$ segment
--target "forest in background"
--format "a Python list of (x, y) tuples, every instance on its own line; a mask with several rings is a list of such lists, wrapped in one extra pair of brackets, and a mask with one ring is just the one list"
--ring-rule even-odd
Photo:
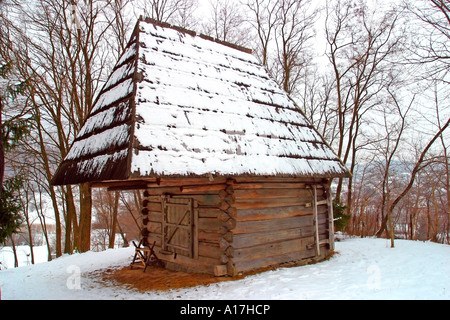
[(122, 235), (124, 244), (140, 237), (140, 192), (91, 189), (89, 185), (54, 187), (49, 183), (92, 107), (96, 96), (124, 48), (139, 16), (146, 16), (249, 48), (277, 82), (293, 99), (353, 174), (350, 179), (334, 180), (336, 229), (358, 236), (374, 236), (391, 238), (393, 247), (395, 238), (414, 239), (450, 244), (449, 141), (450, 102), (447, 89), (450, 53), (447, 43), (450, 39), (450, 2), (441, 0), (391, 1), (338, 0), (324, 1), (300, 0), (96, 0), (79, 1), (55, 0), (27, 1), (19, 0), (0, 0), (0, 180), (2, 187), (0, 197), (0, 242), (9, 245), (20, 243), (36, 244), (35, 235), (42, 235), (49, 250), (49, 260), (67, 253), (89, 251), (94, 245), (93, 230), (102, 237), (95, 245), (99, 250), (114, 246), (115, 233)]

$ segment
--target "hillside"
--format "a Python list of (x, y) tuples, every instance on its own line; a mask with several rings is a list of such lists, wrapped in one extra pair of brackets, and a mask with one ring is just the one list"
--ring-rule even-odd
[(69, 299), (126, 300), (171, 300), (175, 299), (242, 300), (252, 299), (285, 300), (342, 299), (346, 300), (361, 299), (379, 299), (398, 300), (433, 299), (446, 300), (450, 299), (450, 246), (426, 242), (397, 240), (395, 248), (391, 249), (386, 239), (366, 239), (347, 239), (336, 243), (336, 254), (327, 261), (312, 265), (279, 269), (249, 276), (237, 281), (228, 281), (190, 288), (161, 291), (140, 292), (122, 285), (115, 285), (102, 279), (101, 274), (107, 269), (111, 270), (128, 266), (132, 259), (133, 248), (113, 249), (101, 252), (91, 252), (66, 256), (48, 262), (0, 271), (1, 299), (6, 300), (17, 300), (52, 299), (65, 300)]

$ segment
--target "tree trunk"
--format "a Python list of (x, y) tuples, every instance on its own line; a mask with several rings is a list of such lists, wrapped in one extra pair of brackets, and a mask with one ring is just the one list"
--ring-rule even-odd
[[(69, 254), (73, 253), (73, 249), (78, 247), (79, 242), (78, 231), (78, 226), (76, 216), (76, 210), (71, 186), (67, 186), (67, 191), (65, 192), (65, 196), (67, 212), (65, 221), (66, 225), (65, 243), (64, 252)], [(73, 240), (72, 238), (73, 235)]]
[[(428, 239), (434, 242), (438, 242), (439, 221), (439, 206), (438, 202), (436, 198), (436, 190), (437, 189), (433, 188), (432, 193), (432, 203), (435, 215), (434, 217), (434, 221), (432, 221), (432, 228), (431, 237)], [(430, 215), (431, 217), (431, 213), (430, 211)]]
[[(443, 135), (441, 135), (440, 138), (443, 149), (444, 158), (445, 172), (446, 177), (445, 178), (446, 192), (447, 206), (446, 211), (447, 209), (447, 231), (446, 240), (447, 244), (450, 244), (450, 174), (449, 170), (450, 170), (449, 156), (450, 156), (447, 151), (448, 149), (443, 138)], [(445, 240), (442, 242), (445, 243)]]
[(115, 240), (116, 228), (117, 224), (118, 206), (119, 199), (120, 195), (119, 191), (115, 191), (114, 196), (114, 204), (112, 220), (110, 233), (109, 240), (109, 244), (108, 248), (114, 248)]
[(121, 227), (119, 223), (118, 222), (117, 226), (121, 235), (121, 236), (123, 240), (123, 247), (126, 248), (124, 247), (129, 247), (129, 243), (127, 238)]
[(86, 183), (80, 185), (80, 220), (79, 227), (80, 235), (79, 252), (86, 252), (90, 250), (91, 236), (91, 229), (92, 207), (92, 197), (91, 188), (90, 184)]
[(11, 242), (12, 246), (13, 253), (14, 257), (14, 266), (16, 269), (19, 265), (18, 264), (18, 259), (17, 252), (14, 240), (14, 234), (11, 234), (10, 237)]
[[(31, 264), (34, 264), (34, 253), (33, 246), (34, 248), (33, 242), (33, 238), (32, 234), (33, 234), (31, 226), (32, 224), (30, 221), (28, 211), (28, 200), (24, 205), (24, 211), (25, 219), (27, 227), (29, 241), (30, 253), (31, 260)], [(27, 198), (28, 199), (28, 195)]]
[(447, 197), (447, 244), (450, 244), (450, 189), (450, 184), (449, 167), (447, 155), (445, 155), (446, 159), (446, 183), (447, 189), (446, 193)]
[(3, 104), (1, 97), (0, 98), (0, 194), (1, 194), (3, 186), (4, 173), (5, 167), (5, 154), (3, 142), (3, 124), (2, 120)]
[(55, 223), (56, 239), (55, 241), (56, 257), (62, 256), (62, 232), (60, 216), (59, 208), (57, 199), (56, 194), (54, 188), (50, 183), (52, 175), (50, 167), (50, 162), (44, 137), (43, 131), (45, 131), (41, 123), (41, 113), (39, 107), (35, 104), (35, 116), (39, 138), (38, 142), (43, 164), (44, 166), (46, 177), (49, 184), (49, 190), (54, 210), (55, 218)]
[(391, 248), (394, 248), (395, 244), (394, 245), (395, 231), (395, 224), (393, 221), (392, 216), (393, 212), (392, 212), (390, 207), (389, 206), (387, 214), (388, 220), (389, 230), (388, 234), (390, 239)]
[(417, 240), (416, 237), (417, 239), (416, 233), (417, 235), (416, 229), (417, 231), (417, 223), (419, 212), (419, 205), (420, 193), (418, 193), (415, 200), (413, 208), (412, 209), (411, 208), (412, 212), (410, 216), (410, 239), (413, 240)]

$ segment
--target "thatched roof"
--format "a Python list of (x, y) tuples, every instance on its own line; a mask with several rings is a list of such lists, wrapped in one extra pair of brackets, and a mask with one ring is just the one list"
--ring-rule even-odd
[(264, 67), (259, 64), (249, 51), (174, 27), (149, 20), (140, 20), (126, 49), (100, 93), (90, 114), (53, 179), (55, 185), (152, 177), (225, 175), (304, 176), (334, 177), (347, 175), (348, 171), (290, 98), (269, 76)]

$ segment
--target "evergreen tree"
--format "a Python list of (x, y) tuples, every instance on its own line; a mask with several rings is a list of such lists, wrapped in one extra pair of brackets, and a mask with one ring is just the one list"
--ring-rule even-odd
[(5, 117), (7, 111), (11, 111), (14, 105), (24, 103), (22, 95), (26, 87), (24, 81), (17, 81), (13, 73), (12, 62), (2, 59), (6, 55), (1, 51), (0, 66), (0, 243), (4, 243), (8, 237), (19, 230), (22, 220), (20, 213), (22, 209), (18, 194), (18, 190), (22, 187), (22, 178), (18, 175), (5, 178), (5, 170), (6, 164), (5, 159), (6, 153), (14, 149), (18, 144), (30, 131), (29, 119), (26, 118), (21, 114)]
[(20, 214), (22, 208), (21, 203), (18, 196), (16, 191), (22, 186), (22, 180), (19, 175), (5, 180), (2, 187), (2, 191), (0, 195), (0, 243), (5, 243), (6, 239), (9, 237), (19, 229), (22, 222), (22, 218)]
[(335, 201), (333, 202), (334, 224), (335, 231), (344, 231), (349, 221), (351, 216), (348, 214), (346, 214), (347, 206), (341, 202)]

